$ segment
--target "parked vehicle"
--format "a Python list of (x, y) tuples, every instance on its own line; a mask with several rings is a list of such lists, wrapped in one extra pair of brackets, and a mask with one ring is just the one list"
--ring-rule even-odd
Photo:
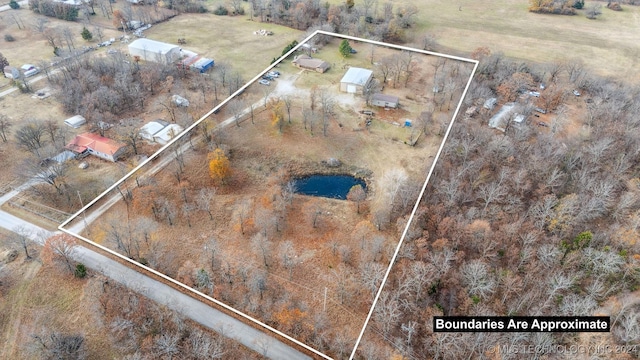
[(280, 74), (279, 72), (270, 71), (268, 74), (267, 72), (267, 76), (269, 76), (273, 78), (278, 78)]
[(581, 95), (579, 91), (575, 90), (573, 90), (573, 94), (576, 96), (580, 96)]
[(24, 77), (29, 77), (34, 75), (38, 73), (40, 71), (34, 65), (28, 64), (26, 64), (21, 67)]
[(268, 80), (262, 79), (258, 81), (260, 82), (259, 83), (263, 85), (269, 86), (270, 84), (270, 82)]

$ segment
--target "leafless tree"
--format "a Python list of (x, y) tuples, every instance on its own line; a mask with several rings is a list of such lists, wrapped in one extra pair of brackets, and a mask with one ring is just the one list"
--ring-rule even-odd
[(280, 252), (282, 266), (287, 269), (289, 274), (289, 278), (291, 279), (293, 270), (298, 261), (296, 252), (292, 241), (288, 240), (280, 244), (279, 252)]
[(260, 233), (256, 233), (251, 239), (251, 245), (253, 249), (262, 259), (265, 267), (269, 267), (271, 263), (271, 256), (273, 245), (271, 241)]
[(196, 201), (197, 206), (199, 210), (207, 212), (211, 221), (215, 220), (211, 211), (211, 203), (216, 193), (216, 188), (202, 188), (199, 192)]
[(88, 358), (84, 337), (78, 334), (68, 335), (56, 332), (51, 333), (46, 335), (31, 334), (35, 344), (35, 345), (40, 351), (43, 359), (71, 359), (84, 360)]
[(10, 241), (16, 245), (22, 248), (25, 253), (26, 259), (31, 259), (31, 256), (29, 252), (29, 246), (32, 241), (33, 232), (28, 228), (24, 226), (17, 226), (12, 229), (12, 233), (9, 238)]
[(42, 122), (32, 119), (27, 121), (27, 123), (18, 129), (15, 133), (15, 137), (17, 142), (19, 146), (21, 146), (39, 156), (40, 156), (40, 150), (43, 146), (45, 142), (43, 138), (45, 134), (46, 129)]
[(0, 139), (4, 142), (6, 143), (8, 139), (7, 137), (10, 133), (10, 130), (13, 124), (10, 121), (8, 116), (4, 114), (0, 114)]
[(474, 260), (464, 264), (461, 269), (461, 275), (464, 283), (467, 287), (470, 294), (485, 297), (494, 292), (496, 284), (495, 280), (490, 273), (486, 263), (485, 263), (480, 260)]

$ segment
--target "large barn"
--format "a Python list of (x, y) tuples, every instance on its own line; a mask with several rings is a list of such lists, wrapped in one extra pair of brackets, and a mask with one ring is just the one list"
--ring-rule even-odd
[(340, 82), (340, 90), (344, 92), (356, 94), (363, 94), (373, 77), (373, 71), (366, 69), (354, 67), (350, 67), (343, 77)]
[(175, 62), (180, 58), (180, 53), (181, 49), (176, 45), (165, 43), (144, 38), (141, 38), (134, 41), (128, 45), (129, 52), (131, 56), (138, 56), (145, 61), (168, 64)]

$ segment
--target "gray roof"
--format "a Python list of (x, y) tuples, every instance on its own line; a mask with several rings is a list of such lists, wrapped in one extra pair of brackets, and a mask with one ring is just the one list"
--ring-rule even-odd
[(149, 39), (145, 38), (141, 38), (134, 41), (128, 45), (129, 49), (133, 48), (136, 49), (147, 51), (155, 53), (166, 54), (170, 52), (174, 49), (179, 47), (176, 45), (170, 44)]
[(377, 100), (386, 102), (391, 103), (397, 103), (399, 102), (399, 98), (396, 96), (379, 93), (377, 93), (373, 95), (372, 100), (375, 101)]
[(341, 80), (341, 83), (349, 83), (364, 86), (368, 81), (372, 77), (373, 73), (371, 70), (360, 68), (354, 67), (350, 67), (347, 71)]

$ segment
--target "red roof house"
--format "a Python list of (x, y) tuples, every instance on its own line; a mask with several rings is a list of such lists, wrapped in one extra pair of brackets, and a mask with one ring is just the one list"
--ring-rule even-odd
[(78, 154), (82, 155), (86, 155), (90, 154), (101, 158), (107, 160), (114, 162), (124, 154), (127, 149), (127, 145), (108, 138), (103, 137), (97, 134), (91, 133), (83, 133), (76, 136), (65, 148)]

